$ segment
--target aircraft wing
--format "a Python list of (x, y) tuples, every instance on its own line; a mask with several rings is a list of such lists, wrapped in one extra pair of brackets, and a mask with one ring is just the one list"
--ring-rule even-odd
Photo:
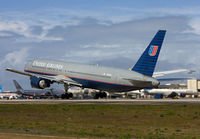
[(41, 78), (49, 80), (53, 82), (55, 82), (63, 84), (65, 83), (69, 85), (73, 85), (75, 86), (82, 87), (82, 85), (75, 81), (70, 78), (63, 75), (52, 76), (44, 75), (40, 75), (32, 73), (20, 71), (9, 68), (8, 68), (5, 70), (16, 73), (23, 75), (29, 76), (30, 77), (34, 77)]
[(170, 74), (182, 72), (189, 72), (187, 73), (196, 72), (192, 70), (191, 72), (191, 70), (183, 69), (177, 69), (179, 70), (174, 70), (164, 71), (158, 72), (154, 72), (153, 77), (158, 77), (163, 76), (167, 74)]
[(39, 75), (41, 79), (42, 78), (47, 79), (52, 81), (55, 82), (63, 84), (66, 83), (70, 85), (79, 86), (77, 87), (82, 87), (82, 85), (75, 81), (70, 78), (63, 75), (51, 76), (43, 75)]
[(16, 73), (23, 75), (30, 76), (31, 78), (32, 75), (30, 73), (26, 72), (24, 72), (16, 70), (9, 68), (8, 68), (5, 70)]

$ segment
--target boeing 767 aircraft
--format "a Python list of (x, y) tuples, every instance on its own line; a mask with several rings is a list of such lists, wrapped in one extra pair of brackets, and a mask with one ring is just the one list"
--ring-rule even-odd
[(53, 83), (57, 83), (64, 84), (65, 91), (67, 92), (70, 86), (77, 86), (83, 88), (87, 88), (96, 89), (101, 91), (116, 92), (124, 92), (133, 90), (137, 90), (147, 88), (157, 88), (159, 84), (160, 84), (158, 80), (152, 77), (162, 45), (166, 31), (164, 30), (159, 30), (154, 37), (137, 62), (130, 70), (120, 69), (90, 65), (65, 62), (53, 60), (37, 59), (30, 61), (25, 65), (24, 72), (8, 68), (5, 70), (28, 76), (30, 77), (30, 83), (32, 87), (42, 89), (49, 87)]

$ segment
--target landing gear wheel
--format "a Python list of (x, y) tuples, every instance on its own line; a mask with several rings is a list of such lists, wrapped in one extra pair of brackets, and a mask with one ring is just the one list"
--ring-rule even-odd
[(95, 96), (93, 97), (96, 99), (102, 98), (106, 98), (107, 96), (108, 95), (104, 92), (96, 92)]
[(66, 94), (62, 94), (61, 97), (63, 99), (69, 99), (69, 97), (68, 93), (64, 93)]
[(69, 98), (73, 98), (73, 94), (71, 93), (68, 94)]
[(98, 91), (96, 94), (95, 92), (94, 99), (99, 99), (100, 95), (100, 93)]

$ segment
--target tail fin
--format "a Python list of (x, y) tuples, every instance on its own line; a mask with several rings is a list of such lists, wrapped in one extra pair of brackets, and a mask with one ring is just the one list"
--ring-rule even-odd
[(2, 93), (2, 86), (0, 84), (0, 93)]
[(18, 92), (23, 93), (24, 91), (22, 87), (20, 86), (16, 80), (13, 80), (15, 86)]
[(131, 70), (148, 76), (152, 76), (156, 65), (157, 61), (162, 45), (166, 31), (167, 30), (159, 30), (154, 37), (150, 43), (141, 56), (137, 62)]

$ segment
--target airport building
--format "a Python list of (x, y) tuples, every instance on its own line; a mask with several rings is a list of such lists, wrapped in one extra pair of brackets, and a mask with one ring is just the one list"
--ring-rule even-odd
[(193, 90), (198, 90), (196, 91), (200, 92), (200, 79), (191, 79), (187, 81), (187, 88)]

